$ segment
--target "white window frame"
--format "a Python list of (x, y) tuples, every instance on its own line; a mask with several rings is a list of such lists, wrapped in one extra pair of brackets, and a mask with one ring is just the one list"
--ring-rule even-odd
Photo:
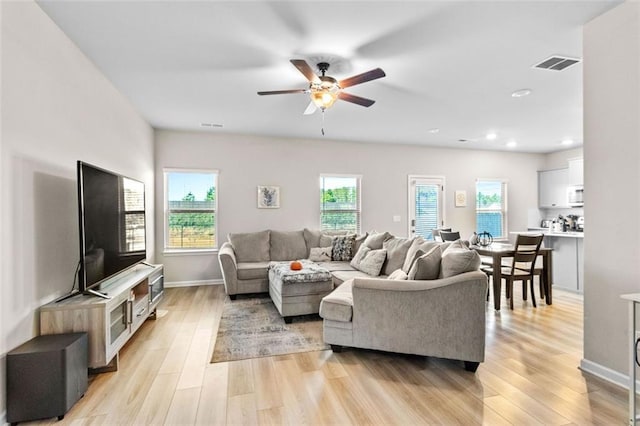
[[(361, 235), (362, 223), (362, 175), (350, 174), (322, 173), (321, 173), (318, 181), (320, 186), (319, 190), (321, 194), (322, 188), (321, 184), (323, 178), (355, 178), (356, 180), (357, 199), (356, 202), (357, 207), (356, 211), (358, 216), (356, 233)], [(322, 219), (323, 207), (321, 201), (319, 211), (319, 217), (318, 221), (319, 225), (319, 229), (322, 230)], [(348, 210), (346, 212), (350, 212), (353, 210)]]
[[(164, 212), (164, 253), (168, 253), (211, 252), (216, 252), (218, 249), (219, 210), (218, 205), (219, 193), (219, 170), (215, 169), (197, 169), (175, 168), (163, 168)], [(169, 235), (169, 206), (168, 183), (168, 173), (182, 173), (205, 174), (212, 174), (214, 178), (215, 197), (213, 213), (214, 213), (214, 241), (215, 243), (213, 247), (199, 248), (190, 248), (168, 247)]]
[[(496, 240), (507, 240), (509, 235), (508, 230), (508, 179), (490, 178), (477, 178), (474, 190), (475, 208), (475, 218), (476, 224), (475, 228), (477, 231), (477, 215), (479, 211), (484, 212), (498, 212), (502, 213), (502, 227), (504, 236), (491, 236)], [(478, 209), (477, 196), (477, 184), (480, 182), (496, 182), (501, 184), (502, 198), (501, 209)]]

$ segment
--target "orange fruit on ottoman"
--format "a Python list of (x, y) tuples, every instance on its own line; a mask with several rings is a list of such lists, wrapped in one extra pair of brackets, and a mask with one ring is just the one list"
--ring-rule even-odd
[(298, 261), (292, 261), (290, 265), (290, 269), (295, 271), (300, 270), (303, 268), (302, 263)]

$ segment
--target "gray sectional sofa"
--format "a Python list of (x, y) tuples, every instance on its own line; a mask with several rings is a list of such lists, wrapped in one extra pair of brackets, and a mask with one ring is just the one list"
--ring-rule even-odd
[[(452, 243), (440, 243), (395, 237), (387, 233), (373, 233), (360, 236), (330, 235), (317, 231), (306, 229), (286, 232), (272, 230), (230, 235), (218, 253), (226, 292), (232, 300), (239, 294), (269, 292), (277, 306), (287, 294), (275, 294), (269, 286), (269, 265), (271, 261), (286, 261), (309, 259), (330, 271), (334, 289), (319, 287), (316, 293), (292, 295), (285, 315), (296, 315), (298, 306), (304, 312), (318, 312), (323, 319), (324, 339), (336, 351), (346, 346), (463, 360), (468, 370), (474, 371), (484, 358), (487, 276), (479, 271), (480, 257), (459, 241)], [(332, 252), (332, 259), (326, 259), (326, 252)]]

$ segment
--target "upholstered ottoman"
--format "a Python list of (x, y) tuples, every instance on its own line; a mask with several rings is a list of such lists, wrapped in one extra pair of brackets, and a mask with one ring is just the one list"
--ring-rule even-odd
[(331, 274), (327, 269), (307, 260), (301, 260), (303, 268), (295, 271), (290, 269), (290, 262), (270, 262), (269, 267), (269, 294), (276, 307), (287, 323), (291, 322), (292, 316), (318, 313), (321, 299), (333, 290), (333, 286)]

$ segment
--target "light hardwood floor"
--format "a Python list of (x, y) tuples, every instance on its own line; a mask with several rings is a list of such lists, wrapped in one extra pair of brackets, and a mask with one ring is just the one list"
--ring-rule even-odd
[(492, 301), (487, 303), (487, 333), (486, 360), (474, 374), (465, 371), (461, 362), (353, 349), (337, 354), (324, 351), (213, 364), (209, 364), (225, 296), (222, 285), (167, 289), (157, 321), (148, 321), (121, 352), (119, 371), (92, 376), (88, 391), (61, 422), (49, 421), (58, 424), (341, 424), (497, 424), (579, 424), (626, 424), (627, 391), (581, 372), (578, 367), (582, 352), (582, 301), (580, 296), (560, 291), (555, 292), (553, 306), (541, 305), (536, 309), (521, 302), (521, 294), (517, 288), (515, 310), (494, 311)]

